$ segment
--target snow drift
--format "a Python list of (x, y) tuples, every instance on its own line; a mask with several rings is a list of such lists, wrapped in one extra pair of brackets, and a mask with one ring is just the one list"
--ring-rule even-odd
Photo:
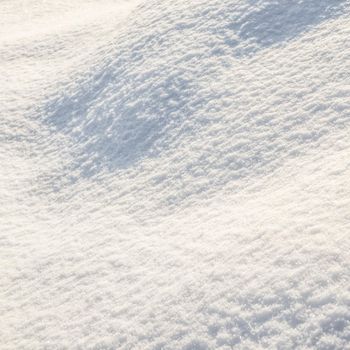
[(347, 349), (350, 341), (350, 194), (349, 135), (350, 90), (349, 1), (324, 1), (247, 0), (173, 1), (78, 1), (72, 5), (67, 1), (29, 2), (5, 1), (0, 6), (6, 14), (0, 40), (0, 72), (4, 79), (1, 91), (1, 161), (0, 258), (5, 268), (0, 275), (0, 308), (4, 322), (0, 334), (3, 349), (260, 349)]

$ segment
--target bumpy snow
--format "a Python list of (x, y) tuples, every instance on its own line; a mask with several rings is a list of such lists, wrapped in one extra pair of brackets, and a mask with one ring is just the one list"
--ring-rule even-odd
[(145, 350), (272, 349), (350, 349), (350, 2), (345, 0), (114, 0), (1, 0), (0, 5), (0, 315), (0, 349), (136, 349)]

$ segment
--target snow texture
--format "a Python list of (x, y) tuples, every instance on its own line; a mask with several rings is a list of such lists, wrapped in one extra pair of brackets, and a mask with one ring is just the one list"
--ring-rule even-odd
[(251, 349), (350, 349), (350, 3), (346, 0), (74, 0), (1, 0), (0, 5), (0, 233), (0, 348), (5, 350), (22, 349), (166, 350)]

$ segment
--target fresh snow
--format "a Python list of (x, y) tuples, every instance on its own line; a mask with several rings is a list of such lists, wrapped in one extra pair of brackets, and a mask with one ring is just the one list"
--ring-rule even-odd
[(346, 0), (131, 0), (1, 0), (0, 5), (0, 243), (0, 349), (198, 350), (219, 349), (350, 349), (350, 3)]

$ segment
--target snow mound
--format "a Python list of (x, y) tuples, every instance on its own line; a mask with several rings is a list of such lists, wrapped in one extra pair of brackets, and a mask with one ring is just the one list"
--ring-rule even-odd
[[(282, 130), (292, 128), (289, 114), (262, 116), (255, 112), (262, 106), (253, 98), (257, 95), (266, 100), (263, 108), (268, 109), (283, 99), (283, 88), (292, 77), (303, 86), (305, 58), (298, 57), (289, 72), (278, 66), (271, 72), (261, 70), (261, 61), (253, 55), (271, 46), (285, 46), (288, 41), (312, 29), (318, 24), (336, 17), (343, 13), (344, 1), (322, 2), (299, 1), (292, 4), (288, 1), (263, 1), (252, 5), (243, 1), (227, 1), (218, 3), (203, 4), (181, 4), (151, 3), (140, 8), (143, 19), (126, 32), (98, 68), (78, 85), (74, 86), (48, 105), (48, 120), (59, 130), (71, 136), (78, 149), (76, 165), (87, 175), (104, 168), (112, 170), (132, 164), (146, 157), (156, 157), (164, 151), (174, 148), (191, 135), (197, 137), (198, 132), (213, 132), (211, 124), (223, 125), (225, 120), (231, 136), (248, 139), (243, 146), (243, 154), (247, 155), (246, 148), (251, 149), (251, 157), (246, 159), (233, 155), (237, 167), (244, 167), (243, 163), (265, 163), (263, 155), (272, 144), (263, 147), (240, 130), (242, 126), (259, 130), (251, 133), (255, 139), (264, 125), (268, 127), (269, 137), (264, 130), (260, 138), (262, 142), (275, 135), (277, 148), (281, 149), (282, 138), (292, 136)], [(299, 107), (298, 119), (291, 123), (300, 124), (307, 129), (304, 135), (295, 135), (295, 144), (289, 151), (300, 145), (300, 141), (316, 141), (327, 131), (322, 127), (326, 122), (343, 123), (332, 117), (320, 121), (316, 112), (311, 116), (299, 96), (293, 95), (289, 101), (281, 101), (286, 105)], [(217, 142), (220, 135), (203, 139), (199, 148), (211, 141)], [(328, 72), (322, 72), (326, 81), (335, 74), (335, 68)], [(310, 80), (307, 91), (299, 92), (306, 100), (313, 84)], [(268, 57), (264, 62), (267, 66), (275, 63), (277, 57)], [(251, 64), (240, 59), (242, 54), (249, 55)], [(311, 75), (319, 74), (311, 67), (307, 67)], [(279, 123), (279, 131), (269, 125)], [(274, 91), (272, 85), (281, 87), (281, 91)], [(286, 55), (297, 55), (285, 48)], [(221, 158), (222, 150), (220, 146), (217, 154)], [(305, 125), (311, 118), (313, 126)], [(247, 83), (238, 85), (240, 78)], [(249, 86), (256, 79), (256, 86)], [(275, 82), (270, 81), (272, 76), (276, 78)], [(273, 149), (274, 158), (278, 151)], [(325, 88), (332, 88), (330, 82)], [(225, 79), (225, 84), (217, 83)]]
[[(39, 8), (33, 0), (15, 1), (0, 4), (7, 17), (0, 41), (0, 72), (3, 76), (0, 145), (2, 149), (0, 176), (0, 260), (6, 268), (0, 275), (0, 306), (5, 324), (0, 333), (3, 349), (170, 349), (193, 350), (216, 349), (350, 349), (350, 162), (350, 90), (349, 1), (343, 0), (217, 0), (188, 2), (183, 0), (121, 1), (48, 1)], [(62, 25), (48, 25), (59, 14)], [(31, 15), (24, 15), (20, 9), (24, 2)]]

